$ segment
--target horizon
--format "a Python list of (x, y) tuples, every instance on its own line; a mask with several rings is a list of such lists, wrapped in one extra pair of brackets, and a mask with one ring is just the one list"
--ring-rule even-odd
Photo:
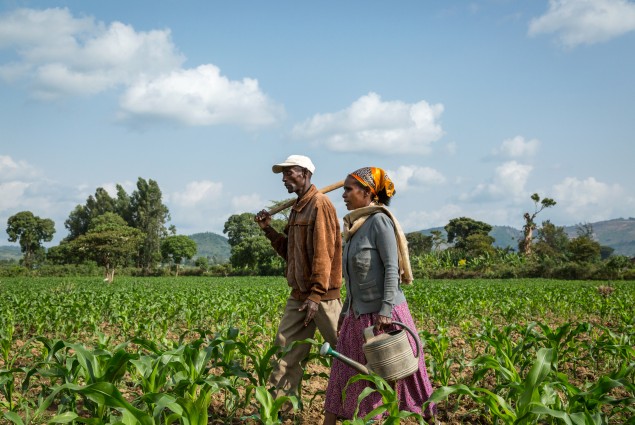
[[(589, 224), (592, 226), (596, 225), (600, 223), (605, 223), (613, 221), (635, 221), (635, 217), (620, 217), (591, 223), (587, 222), (580, 222), (568, 225), (564, 225), (556, 224), (556, 226), (564, 227), (567, 230), (575, 229), (578, 226), (584, 224)], [(225, 239), (228, 239), (224, 233), (217, 233), (213, 231), (203, 230), (203, 231), (187, 234), (188, 237), (200, 234), (205, 234), (210, 233), (221, 237)], [(493, 227), (492, 232), (496, 228), (509, 228), (522, 233), (522, 228), (516, 228), (511, 226), (486, 223)], [(431, 230), (441, 229), (445, 226), (436, 226), (422, 229), (414, 230), (410, 232), (423, 232)], [(4, 244), (0, 244), (0, 247), (9, 247), (20, 248), (18, 241), (13, 243), (8, 242)], [(43, 244), (44, 248), (49, 248), (55, 244), (48, 242)]]

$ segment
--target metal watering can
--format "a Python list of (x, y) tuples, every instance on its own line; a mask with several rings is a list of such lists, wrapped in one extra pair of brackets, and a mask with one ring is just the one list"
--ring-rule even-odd
[[(367, 365), (363, 365), (332, 349), (329, 343), (325, 342), (319, 351), (322, 356), (330, 355), (349, 365), (365, 375), (372, 371), (387, 381), (396, 381), (411, 375), (418, 370), (418, 359), (420, 351), (420, 347), (418, 339), (413, 331), (401, 322), (392, 321), (392, 323), (400, 326), (404, 329), (391, 331), (374, 336), (374, 326), (367, 327), (364, 332), (365, 343), (362, 348), (367, 360)], [(413, 353), (405, 330), (412, 335), (417, 347), (416, 354)]]

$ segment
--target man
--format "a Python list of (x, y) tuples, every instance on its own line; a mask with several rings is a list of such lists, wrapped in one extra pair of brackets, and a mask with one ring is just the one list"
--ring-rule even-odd
[[(308, 157), (300, 155), (291, 155), (283, 162), (272, 166), (273, 173), (282, 173), (282, 181), (289, 193), (295, 193), (297, 197), (283, 234), (270, 227), (271, 215), (263, 209), (256, 215), (255, 220), (264, 231), (276, 252), (286, 260), (286, 277), (291, 290), (276, 336), (276, 344), (285, 347), (296, 341), (314, 337), (316, 327), (327, 342), (336, 347), (337, 339), (337, 325), (342, 306), (340, 295), (342, 280), (342, 242), (335, 208), (327, 196), (318, 191), (311, 181), (315, 167)], [(301, 363), (310, 351), (310, 344), (299, 344), (276, 363), (269, 380), (275, 389), (274, 395), (296, 395), (303, 373)]]

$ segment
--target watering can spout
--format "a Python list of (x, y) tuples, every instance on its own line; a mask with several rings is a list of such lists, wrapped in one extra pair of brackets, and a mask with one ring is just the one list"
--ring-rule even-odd
[(363, 374), (368, 374), (370, 373), (367, 367), (355, 361), (332, 349), (329, 343), (325, 342), (322, 346), (319, 353), (323, 356), (329, 355), (347, 364), (355, 369), (359, 372)]

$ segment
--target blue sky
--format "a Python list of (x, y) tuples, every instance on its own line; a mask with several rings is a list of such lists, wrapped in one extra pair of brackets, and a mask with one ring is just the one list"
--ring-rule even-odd
[[(558, 204), (537, 216), (561, 226), (635, 215), (634, 160), (635, 106), (635, 2), (622, 0), (482, 1), (349, 1), (345, 2), (151, 1), (1, 1), (0, 9), (0, 224), (17, 212), (27, 210), (56, 222), (55, 244), (68, 234), (63, 223), (73, 209), (101, 186), (112, 191), (118, 182), (131, 194), (139, 177), (157, 180), (179, 235), (210, 231), (222, 234), (223, 224), (230, 214), (255, 211), (289, 196), (270, 166), (292, 154), (309, 155), (317, 166), (313, 181), (319, 188), (339, 180), (358, 167), (375, 166), (387, 169), (398, 191), (391, 207), (407, 232), (444, 225), (452, 218), (466, 216), (492, 224), (521, 227), (523, 212), (533, 212), (532, 192), (555, 199)], [(329, 194), (342, 217), (346, 212), (339, 190)]]

